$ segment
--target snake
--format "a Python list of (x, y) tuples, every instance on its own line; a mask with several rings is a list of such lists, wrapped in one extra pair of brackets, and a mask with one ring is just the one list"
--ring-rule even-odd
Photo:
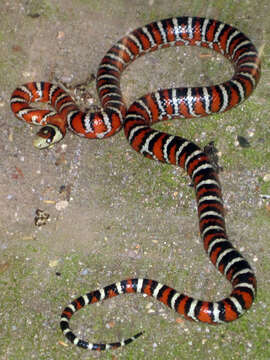
[[(257, 49), (249, 38), (236, 28), (217, 20), (198, 17), (184, 17), (170, 18), (150, 23), (131, 32), (113, 45), (105, 55), (98, 68), (96, 79), (97, 89), (101, 105), (98, 110), (81, 111), (71, 96), (59, 86), (48, 82), (30, 82), (16, 88), (12, 94), (10, 102), (11, 108), (16, 117), (29, 123), (42, 126), (34, 139), (34, 146), (40, 149), (50, 148), (63, 139), (68, 129), (83, 137), (101, 139), (111, 136), (123, 127), (126, 138), (135, 151), (150, 159), (178, 166), (185, 170), (191, 179), (196, 198), (200, 235), (205, 251), (215, 267), (232, 284), (232, 292), (226, 297), (218, 301), (197, 300), (155, 280), (144, 278), (129, 278), (90, 292), (77, 298), (65, 307), (61, 315), (60, 326), (63, 333), (71, 343), (85, 349), (101, 351), (120, 347), (128, 344), (143, 334), (143, 331), (120, 341), (109, 343), (91, 343), (75, 335), (70, 326), (70, 320), (73, 314), (87, 305), (95, 303), (123, 294), (140, 293), (153, 297), (184, 317), (189, 320), (211, 324), (218, 324), (230, 322), (239, 318), (250, 308), (256, 296), (256, 277), (254, 271), (248, 262), (229, 240), (226, 231), (221, 186), (217, 172), (206, 153), (194, 143), (181, 137), (158, 131), (151, 126), (160, 121), (177, 118), (196, 118), (226, 111), (246, 100), (254, 90), (260, 78), (260, 61)], [(210, 49), (221, 54), (232, 63), (234, 70), (233, 76), (225, 82), (213, 85), (197, 87), (181, 87), (158, 90), (143, 96), (127, 108), (120, 87), (120, 78), (122, 73), (130, 63), (140, 56), (156, 50), (176, 46), (196, 46)], [(30, 104), (34, 102), (45, 102), (54, 109), (38, 109)]]

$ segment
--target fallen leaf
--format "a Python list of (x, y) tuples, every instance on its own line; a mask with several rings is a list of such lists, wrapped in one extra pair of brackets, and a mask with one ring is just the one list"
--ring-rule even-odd
[(0, 273), (1, 273), (5, 272), (9, 267), (11, 265), (7, 262), (0, 264)]

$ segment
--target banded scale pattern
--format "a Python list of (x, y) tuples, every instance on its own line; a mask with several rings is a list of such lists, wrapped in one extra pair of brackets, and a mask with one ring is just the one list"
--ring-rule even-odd
[[(213, 113), (225, 111), (238, 104), (250, 95), (259, 80), (260, 70), (260, 64), (257, 52), (251, 41), (242, 33), (229, 25), (213, 20), (196, 17), (177, 17), (154, 22), (135, 30), (118, 41), (105, 55), (99, 66), (97, 74), (97, 88), (102, 108), (96, 112), (91, 111), (81, 112), (71, 97), (57, 86), (46, 82), (32, 82), (18, 87), (13, 93), (10, 101), (12, 110), (16, 117), (27, 122), (45, 126), (52, 123), (65, 137), (66, 127), (77, 134), (89, 138), (102, 138), (110, 136), (117, 132), (121, 127), (126, 113), (126, 107), (120, 87), (120, 80), (121, 74), (127, 66), (139, 56), (151, 51), (172, 46), (183, 46), (187, 45), (204, 47), (212, 49), (222, 54), (234, 64), (235, 70), (234, 76), (230, 80), (218, 85), (204, 87), (186, 88), (179, 90), (177, 96), (172, 97), (177, 100), (176, 104), (172, 103), (164, 103), (162, 98), (158, 103), (162, 110), (160, 115), (170, 117), (174, 107), (179, 106), (179, 117), (194, 117), (203, 116)], [(39, 110), (31, 107), (30, 102), (46, 102), (54, 107), (56, 111)]]
[[(67, 128), (82, 136), (90, 138), (102, 138), (113, 134), (121, 128), (123, 121), (125, 134), (132, 147), (137, 151), (148, 158), (176, 165), (186, 170), (193, 183), (197, 202), (200, 232), (204, 247), (210, 259), (217, 269), (231, 282), (233, 289), (228, 297), (216, 302), (194, 299), (154, 280), (137, 278), (124, 280), (94, 291), (78, 298), (65, 308), (61, 316), (60, 325), (65, 336), (76, 346), (93, 350), (105, 350), (127, 345), (142, 334), (141, 332), (125, 340), (113, 343), (90, 343), (77, 337), (71, 330), (69, 322), (73, 314), (83, 307), (121, 294), (142, 293), (155, 298), (182, 315), (187, 319), (212, 324), (228, 322), (237, 319), (251, 306), (256, 294), (256, 279), (253, 271), (248, 263), (227, 238), (221, 189), (218, 177), (206, 154), (195, 144), (183, 138), (156, 131), (150, 126), (159, 121), (177, 117), (199, 117), (228, 110), (246, 99), (256, 87), (260, 76), (260, 63), (256, 49), (250, 40), (237, 29), (218, 21), (195, 17), (181, 17), (157, 21), (136, 30), (119, 40), (105, 55), (99, 67), (97, 77), (97, 88), (102, 107), (99, 112), (80, 112), (72, 98), (60, 88), (47, 82), (32, 82), (19, 87), (13, 92), (11, 99), (11, 108), (19, 119), (42, 125), (52, 124), (55, 135), (59, 131), (64, 136)], [(148, 52), (171, 46), (183, 45), (206, 47), (222, 54), (233, 63), (235, 71), (233, 77), (221, 84), (199, 87), (166, 89), (146, 95), (132, 104), (127, 113), (120, 87), (120, 77), (125, 68), (138, 57)], [(31, 109), (30, 103), (37, 101), (46, 102), (52, 105), (56, 111)]]
[[(132, 147), (141, 154), (148, 158), (176, 165), (184, 169), (190, 177), (194, 186), (197, 205), (200, 231), (205, 250), (214, 266), (232, 283), (233, 291), (229, 297), (217, 302), (211, 302), (196, 300), (185, 295), (178, 295), (179, 307), (172, 307), (176, 311), (182, 314), (188, 319), (206, 322), (211, 324), (232, 321), (242, 315), (251, 305), (254, 299), (256, 291), (256, 279), (253, 271), (248, 263), (229, 241), (226, 233), (223, 202), (220, 183), (217, 174), (205, 153), (195, 144), (183, 138), (160, 132), (150, 127), (153, 123), (162, 120), (161, 113), (154, 110), (159, 107), (157, 99), (163, 98), (167, 101), (176, 102), (172, 94), (168, 95), (168, 90), (163, 90), (143, 97), (132, 104), (128, 111), (124, 125), (125, 134)], [(178, 109), (171, 113), (172, 118), (178, 117)], [(171, 308), (171, 302), (167, 299), (163, 302)], [(174, 294), (174, 290), (169, 292)]]
[[(228, 239), (225, 226), (224, 213), (220, 182), (216, 173), (206, 154), (195, 144), (183, 138), (154, 130), (149, 126), (161, 119), (161, 112), (152, 110), (159, 108), (158, 102), (153, 100), (162, 98), (173, 103), (177, 101), (168, 90), (163, 90), (143, 97), (132, 104), (127, 113), (124, 125), (125, 134), (132, 147), (138, 152), (148, 158), (180, 166), (188, 173), (194, 186), (197, 203), (200, 232), (204, 247), (211, 261), (215, 266), (231, 283), (233, 287), (232, 293), (226, 298), (216, 302), (195, 299), (185, 294), (181, 294), (174, 289), (157, 281), (143, 278), (127, 279), (92, 292), (78, 298), (65, 308), (61, 316), (60, 326), (65, 336), (74, 344), (85, 349), (96, 350), (105, 350), (112, 349), (129, 344), (143, 333), (140, 333), (123, 341), (107, 344), (90, 343), (77, 337), (70, 327), (69, 322), (73, 314), (86, 305), (111, 298), (122, 294), (141, 293), (155, 298), (189, 320), (198, 321), (211, 324), (217, 324), (229, 322), (238, 318), (251, 307), (256, 294), (256, 277), (250, 265)], [(172, 118), (179, 116), (178, 110), (171, 113)]]

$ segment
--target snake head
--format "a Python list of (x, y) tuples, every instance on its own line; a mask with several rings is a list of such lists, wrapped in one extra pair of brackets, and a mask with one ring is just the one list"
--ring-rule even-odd
[(49, 124), (47, 124), (47, 125), (41, 128), (37, 133), (34, 139), (33, 143), (34, 147), (38, 148), (39, 149), (44, 149), (53, 147), (56, 143), (62, 140), (64, 136), (60, 129), (57, 125)]

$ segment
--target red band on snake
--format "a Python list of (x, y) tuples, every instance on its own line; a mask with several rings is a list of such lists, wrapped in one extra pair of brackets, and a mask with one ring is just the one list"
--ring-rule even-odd
[[(195, 17), (178, 17), (154, 22), (132, 32), (117, 42), (106, 54), (99, 67), (97, 77), (97, 88), (102, 107), (99, 112), (81, 112), (70, 96), (58, 86), (45, 82), (32, 82), (19, 87), (13, 93), (11, 99), (11, 108), (17, 117), (30, 123), (46, 125), (40, 133), (47, 143), (37, 147), (48, 147), (61, 139), (65, 134), (67, 128), (82, 136), (89, 138), (101, 138), (111, 136), (120, 129), (123, 123), (126, 137), (133, 148), (148, 158), (180, 166), (188, 173), (194, 186), (198, 209), (200, 231), (205, 250), (214, 266), (231, 282), (233, 289), (228, 297), (216, 302), (203, 301), (192, 298), (154, 280), (137, 278), (124, 280), (91, 292), (78, 298), (65, 308), (61, 316), (60, 326), (65, 336), (75, 345), (92, 350), (105, 350), (126, 345), (143, 333), (139, 333), (123, 341), (107, 344), (94, 344), (78, 338), (72, 331), (69, 325), (69, 320), (76, 311), (87, 305), (122, 294), (131, 293), (141, 293), (152, 296), (188, 319), (213, 324), (229, 322), (238, 318), (252, 305), (256, 292), (256, 278), (250, 265), (228, 240), (225, 227), (224, 212), (220, 183), (217, 174), (205, 153), (195, 144), (185, 139), (157, 131), (151, 128), (151, 124), (170, 118), (184, 118), (199, 117), (228, 110), (245, 100), (252, 92), (258, 83), (260, 75), (260, 63), (255, 46), (245, 35), (235, 28), (215, 20)], [(230, 60), (234, 66), (235, 72), (231, 79), (221, 84), (201, 87), (167, 89), (148, 94), (133, 103), (127, 112), (120, 88), (120, 76), (123, 71), (134, 59), (148, 52), (171, 46), (189, 45), (209, 48), (220, 53)], [(36, 101), (47, 102), (53, 106), (56, 111), (31, 109), (30, 103)]]

